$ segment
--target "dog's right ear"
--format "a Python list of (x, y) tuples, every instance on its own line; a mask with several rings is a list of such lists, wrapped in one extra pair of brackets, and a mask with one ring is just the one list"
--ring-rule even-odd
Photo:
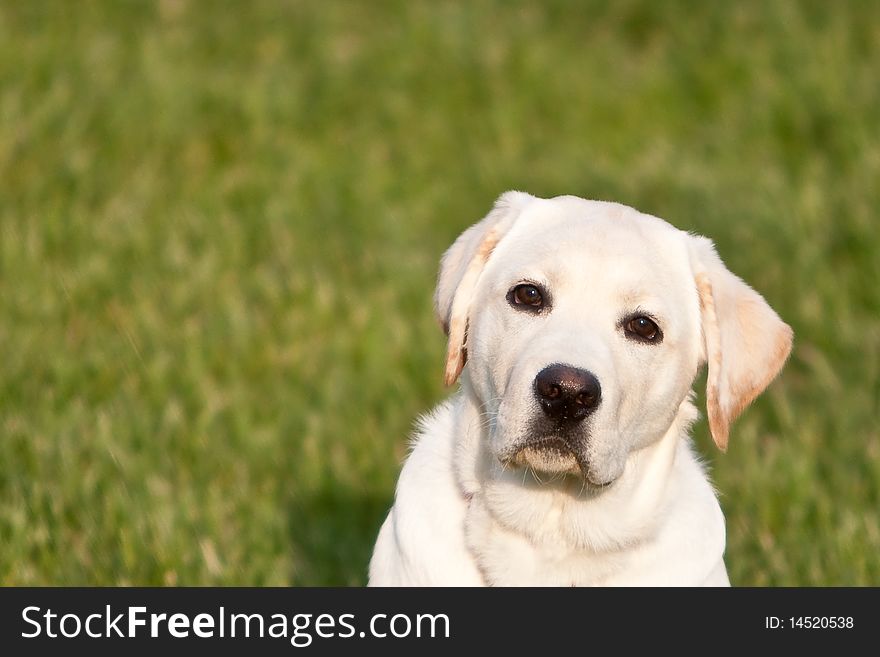
[(779, 372), (791, 351), (793, 331), (768, 304), (763, 297), (727, 269), (709, 239), (691, 235), (690, 251), (700, 305), (705, 357), (708, 366), (706, 398), (710, 430), (716, 444), (722, 451), (726, 451), (730, 425), (748, 404), (767, 387)]
[(436, 315), (448, 338), (444, 381), (447, 386), (455, 383), (467, 360), (467, 336), (469, 312), (478, 279), (495, 246), (513, 224), (523, 208), (536, 197), (522, 192), (510, 191), (499, 196), (490, 213), (483, 219), (463, 232), (442, 257), (434, 301)]

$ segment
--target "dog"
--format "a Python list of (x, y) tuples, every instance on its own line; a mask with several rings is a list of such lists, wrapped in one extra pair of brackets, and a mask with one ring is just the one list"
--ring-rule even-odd
[(793, 333), (758, 293), (727, 269), (709, 239), (681, 231), (665, 221), (620, 204), (563, 196), (545, 200), (522, 192), (506, 192), (483, 220), (466, 230), (443, 255), (435, 296), (435, 311), (448, 337), (445, 384), (461, 381), (459, 392), (421, 419), (414, 444), (400, 474), (394, 503), (380, 530), (369, 566), (370, 586), (730, 586), (724, 559), (725, 523), (716, 495), (691, 445), (688, 431), (698, 416), (691, 389), (700, 368), (707, 364), (706, 413), (713, 441), (725, 452), (731, 423), (775, 378), (790, 353)]

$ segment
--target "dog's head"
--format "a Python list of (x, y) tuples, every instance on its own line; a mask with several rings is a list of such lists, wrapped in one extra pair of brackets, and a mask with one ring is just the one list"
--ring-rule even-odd
[(490, 453), (504, 465), (529, 467), (543, 473), (576, 475), (595, 488), (610, 484), (622, 474), (629, 454), (660, 439), (670, 427), (702, 363), (708, 363), (707, 402), (710, 431), (721, 450), (726, 448), (730, 423), (775, 377), (790, 352), (792, 333), (760, 295), (726, 269), (709, 240), (680, 231), (664, 221), (619, 204), (591, 201), (569, 196), (543, 200), (517, 191), (502, 195), (486, 218), (463, 233), (443, 257), (435, 298), (436, 312), (449, 337), (446, 365), (446, 384), (454, 383), (467, 362), (470, 387), (487, 422)]

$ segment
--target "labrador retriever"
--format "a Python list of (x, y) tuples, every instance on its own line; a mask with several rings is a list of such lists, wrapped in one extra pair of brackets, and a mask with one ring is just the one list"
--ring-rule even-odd
[(726, 268), (708, 239), (681, 231), (660, 219), (619, 204), (566, 196), (543, 200), (521, 192), (504, 193), (484, 219), (464, 232), (442, 257), (434, 308), (448, 336), (445, 377), (448, 386), (461, 379), (460, 391), (421, 420), (416, 439), (400, 475), (394, 504), (379, 532), (369, 570), (370, 586), (730, 585), (724, 561), (725, 524), (715, 493), (687, 435), (698, 414), (690, 391), (700, 366), (707, 364), (707, 415), (712, 438), (725, 451), (731, 422), (777, 375), (791, 350), (792, 332), (761, 296)]

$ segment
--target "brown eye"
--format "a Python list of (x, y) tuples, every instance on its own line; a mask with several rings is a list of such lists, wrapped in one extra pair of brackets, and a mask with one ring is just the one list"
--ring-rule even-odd
[(640, 340), (648, 342), (659, 342), (663, 335), (655, 322), (646, 316), (640, 315), (631, 318), (624, 323), (624, 328), (628, 336)]
[(544, 304), (544, 300), (541, 291), (537, 286), (530, 284), (521, 284), (514, 287), (508, 295), (509, 302), (515, 307), (519, 306), (527, 310), (538, 310), (542, 308)]

